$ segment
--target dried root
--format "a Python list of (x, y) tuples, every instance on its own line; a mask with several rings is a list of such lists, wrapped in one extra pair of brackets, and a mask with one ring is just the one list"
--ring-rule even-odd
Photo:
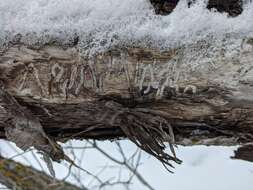
[[(127, 137), (139, 147), (143, 150), (155, 157), (162, 162), (168, 171), (172, 172), (165, 166), (169, 166), (174, 168), (170, 161), (173, 161), (180, 164), (182, 161), (176, 157), (176, 154), (173, 146), (174, 142), (174, 135), (172, 127), (167, 121), (159, 116), (154, 116), (149, 114), (138, 112), (131, 113), (126, 111), (122, 117), (123, 119), (120, 126), (123, 131)], [(165, 151), (166, 146), (165, 143), (168, 142), (172, 155), (167, 154)]]

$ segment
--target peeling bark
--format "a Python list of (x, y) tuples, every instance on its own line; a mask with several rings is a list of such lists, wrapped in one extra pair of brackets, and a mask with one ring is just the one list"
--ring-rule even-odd
[(5, 125), (8, 126), (5, 130), (5, 134), (8, 140), (15, 142), (17, 146), (24, 150), (26, 150), (33, 146), (37, 149), (44, 152), (49, 155), (51, 155), (51, 158), (56, 161), (62, 160), (64, 156), (63, 151), (59, 146), (46, 135), (40, 123), (38, 118), (33, 115), (30, 111), (23, 107), (5, 90), (4, 86), (1, 81), (0, 88), (0, 99), (1, 105), (5, 110), (8, 115), (8, 120), (5, 120)]
[[(252, 66), (253, 45), (251, 40), (245, 40), (240, 51), (236, 55), (228, 57), (223, 52), (209, 63), (202, 63), (194, 69), (181, 57), (187, 49), (168, 50), (163, 52), (147, 49), (134, 48), (113, 50), (97, 55), (92, 58), (83, 57), (76, 47), (47, 46), (36, 48), (18, 44), (8, 48), (0, 54), (0, 77), (8, 93), (17, 100), (18, 104), (30, 111), (33, 116), (38, 119), (46, 135), (54, 141), (65, 141), (69, 139), (111, 139), (123, 137), (127, 137), (137, 145), (163, 162), (170, 165), (170, 159), (180, 164), (180, 160), (176, 158), (172, 144), (192, 145), (196, 144), (211, 145), (235, 145), (249, 143), (253, 141), (253, 107), (252, 94), (253, 90), (251, 77), (253, 73)], [(6, 138), (6, 132), (11, 126), (7, 124), (9, 120), (14, 120), (1, 97), (0, 108), (0, 138)], [(164, 152), (164, 142), (169, 142), (172, 151), (171, 155)], [(193, 51), (198, 51), (195, 46)]]
[(61, 181), (51, 177), (42, 172), (36, 170), (36, 169), (26, 166), (23, 165), (17, 162), (7, 159), (4, 158), (0, 156), (0, 183), (11, 189), (22, 190), (76, 190), (80, 190), (80, 188), (66, 182)]

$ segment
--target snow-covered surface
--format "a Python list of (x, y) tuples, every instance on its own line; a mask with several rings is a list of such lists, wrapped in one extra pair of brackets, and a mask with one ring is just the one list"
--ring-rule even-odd
[(230, 19), (226, 13), (222, 14), (214, 11), (210, 11), (206, 9), (206, 2), (203, 0), (198, 0), (191, 8), (187, 8), (186, 0), (181, 0), (178, 4), (173, 13), (167, 16), (156, 16), (148, 0), (63, 0), (0, 0), (0, 43), (2, 46), (7, 42), (17, 39), (17, 33), (23, 36), (21, 41), (27, 44), (45, 44), (49, 42), (68, 43), (73, 40), (74, 36), (79, 36), (79, 47), (86, 52), (92, 53), (105, 50), (115, 45), (122, 46), (131, 46), (152, 47), (164, 49), (194, 42), (205, 39), (221, 43), (224, 38), (233, 40), (253, 36), (253, 3), (245, 3), (245, 7), (243, 13), (237, 17)]
[[(229, 159), (229, 157), (233, 155), (233, 151), (237, 147), (217, 147), (213, 146), (209, 147), (200, 146), (188, 147), (183, 147), (179, 146), (177, 150), (178, 157), (184, 160), (183, 165), (176, 165), (175, 174), (168, 173), (158, 161), (143, 153), (142, 160), (142, 164), (138, 170), (149, 183), (157, 190), (166, 190), (170, 189), (185, 190), (236, 190), (240, 189), (245, 190), (252, 190), (253, 186), (253, 164), (249, 162)], [(85, 151), (83, 159), (82, 167), (92, 172), (97, 173), (106, 165), (109, 166), (115, 165), (98, 152), (91, 149)], [(21, 161), (28, 165), (32, 165), (40, 170), (47, 171), (45, 164), (40, 160), (42, 167), (30, 152), (15, 157), (15, 160)], [(10, 157), (17, 154), (13, 148), (14, 146), (0, 140), (0, 151), (2, 155)], [(110, 142), (98, 143), (105, 151), (116, 158), (120, 158), (116, 147)], [(117, 178), (119, 173), (119, 168), (114, 167), (110, 167), (98, 176), (106, 179), (113, 177)], [(54, 164), (57, 177), (61, 179), (67, 176), (68, 172), (67, 168), (62, 165), (64, 164)], [(122, 141), (122, 145), (127, 155), (130, 155), (135, 151), (136, 147), (128, 141)], [(136, 180), (134, 182), (130, 189), (147, 189)], [(85, 142), (77, 141), (72, 141), (72, 146), (76, 146), (80, 147), (85, 145)], [(91, 178), (87, 177), (82, 177), (82, 182), (86, 185), (91, 182)], [(113, 187), (108, 187), (109, 190), (124, 190), (125, 188), (117, 186)], [(79, 149), (74, 151), (79, 160), (83, 151)], [(81, 185), (71, 176), (68, 180), (76, 184)], [(124, 179), (124, 170), (121, 170), (121, 174)], [(71, 156), (71, 151), (69, 150), (67, 154)], [(84, 172), (81, 172), (81, 176), (83, 176)], [(89, 187), (95, 184), (91, 183)], [(78, 171), (76, 173), (78, 176)]]

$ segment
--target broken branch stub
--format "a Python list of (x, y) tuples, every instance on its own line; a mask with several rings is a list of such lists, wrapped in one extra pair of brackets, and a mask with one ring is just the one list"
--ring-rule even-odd
[(8, 117), (3, 121), (8, 127), (4, 128), (5, 130), (5, 134), (8, 140), (15, 143), (18, 147), (25, 151), (26, 150), (31, 147), (34, 146), (37, 150), (42, 151), (46, 154), (50, 155), (51, 158), (55, 161), (59, 161), (63, 159), (64, 155), (63, 151), (57, 143), (50, 139), (45, 133), (40, 123), (38, 118), (37, 118), (26, 108), (21, 106), (16, 100), (16, 99), (7, 92), (2, 81), (0, 81), (0, 102), (2, 107), (6, 110)]

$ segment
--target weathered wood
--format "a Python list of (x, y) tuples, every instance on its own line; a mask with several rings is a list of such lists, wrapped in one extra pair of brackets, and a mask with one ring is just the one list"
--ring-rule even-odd
[(0, 183), (11, 189), (24, 190), (76, 190), (80, 190), (80, 188), (78, 187), (63, 181), (58, 180), (50, 176), (31, 167), (25, 166), (17, 162), (7, 159), (6, 159), (1, 156), (0, 157)]
[[(79, 53), (76, 47), (47, 46), (36, 48), (18, 44), (8, 48), (0, 54), (0, 78), (3, 82), (7, 92), (15, 98), (21, 106), (26, 107), (40, 122), (45, 132), (50, 138), (61, 141), (73, 138), (85, 139), (83, 138), (106, 139), (127, 137), (148, 152), (165, 162), (173, 158), (163, 154), (164, 144), (160, 141), (168, 141), (173, 145), (175, 137), (176, 144), (189, 145), (198, 144), (235, 145), (253, 142), (253, 109), (252, 66), (253, 45), (252, 40), (245, 40), (239, 52), (232, 56), (228, 56), (223, 52), (209, 62), (200, 63), (196, 66), (189, 63), (183, 57), (184, 53), (191, 48), (195, 51), (199, 51), (195, 46), (162, 52), (149, 49), (122, 49), (114, 50), (88, 58)], [(5, 132), (10, 126), (6, 125), (11, 116), (3, 102), (0, 102), (0, 138), (6, 138)], [(202, 50), (207, 47), (198, 45)]]
[(62, 160), (64, 156), (63, 151), (59, 146), (46, 135), (40, 123), (38, 118), (32, 114), (29, 110), (19, 104), (14, 97), (13, 97), (4, 89), (4, 84), (0, 80), (0, 99), (1, 105), (5, 110), (8, 115), (8, 120), (5, 120), (5, 125), (9, 127), (5, 127), (5, 133), (8, 139), (9, 140), (15, 142), (17, 146), (24, 150), (26, 150), (32, 146), (33, 146), (38, 150), (44, 151), (47, 155), (51, 155), (51, 158), (56, 161)]

